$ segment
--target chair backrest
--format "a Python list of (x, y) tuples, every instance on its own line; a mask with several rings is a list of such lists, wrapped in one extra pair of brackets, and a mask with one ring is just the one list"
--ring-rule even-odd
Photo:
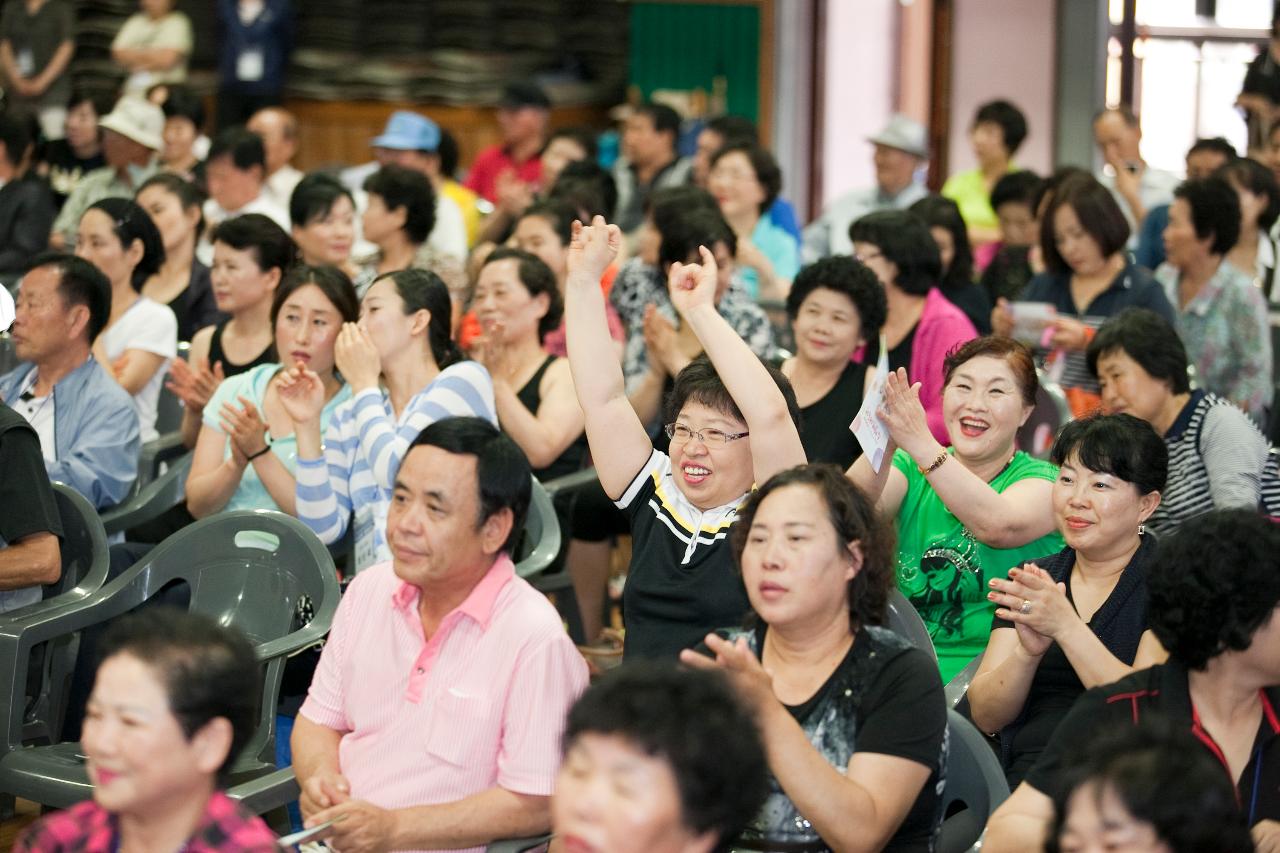
[(899, 590), (893, 589), (890, 594), (886, 616), (885, 626), (906, 639), (914, 645), (930, 654), (936, 662), (937, 655), (928, 629), (916, 610)]
[(544, 487), (535, 478), (532, 483), (531, 499), (518, 549), (515, 570), (520, 577), (528, 579), (542, 573), (553, 563), (561, 548), (562, 538), (559, 522), (551, 498)]
[(1009, 789), (1002, 769), (992, 749), (979, 731), (967, 720), (955, 711), (948, 709), (948, 753), (942, 813), (949, 816), (944, 820), (936, 849), (940, 853), (960, 853), (968, 850), (979, 840), (990, 816), (1009, 795)]
[[(155, 425), (158, 435), (163, 436), (176, 433), (181, 429), (184, 407), (180, 398), (170, 390), (165, 382), (161, 387), (157, 405), (157, 413)], [(176, 358), (189, 362), (190, 348), (190, 342), (178, 342)]]
[(101, 517), (107, 533), (112, 535), (152, 520), (182, 501), (185, 495), (185, 486), (193, 455), (189, 452), (169, 463), (166, 472), (140, 487), (135, 486), (121, 503), (102, 511)]
[[(273, 761), (275, 713), (285, 656), (315, 644), (327, 633), (338, 605), (339, 585), (332, 559), (316, 535), (298, 520), (273, 511), (230, 511), (198, 521), (165, 540), (143, 559), (97, 591), (49, 618), (17, 624), (12, 631), (17, 640), (9, 644), (4, 654), (18, 658), (35, 643), (111, 620), (137, 608), (173, 581), (184, 581), (190, 589), (190, 609), (244, 632), (267, 667), (258, 729), (242, 754)], [(304, 627), (297, 624), (299, 602), (308, 597), (314, 615)], [(12, 664), (0, 657), (0, 667), (6, 670), (0, 686), (12, 679)], [(0, 707), (0, 719), (12, 727), (11, 712)], [(0, 641), (9, 632), (0, 624)]]
[(1049, 379), (1043, 371), (1038, 370), (1039, 386), (1033, 411), (1017, 432), (1015, 440), (1017, 447), (1030, 455), (1043, 459), (1047, 459), (1055, 437), (1062, 427), (1073, 418), (1068, 400), (1059, 385)]
[[(63, 532), (60, 544), (61, 574), (55, 583), (44, 585), (41, 602), (0, 615), (0, 622), (17, 618), (34, 611), (55, 609), (81, 600), (100, 588), (106, 581), (109, 567), (107, 536), (94, 508), (84, 497), (67, 485), (55, 481), (53, 490)], [(65, 695), (79, 646), (76, 634), (50, 640), (33, 651), (26, 679), (26, 697), (28, 701), (23, 721), (23, 740), (55, 741), (65, 714)]]
[(107, 534), (95, 508), (89, 501), (68, 485), (54, 481), (53, 490), (64, 534), (60, 544), (62, 571), (57, 582), (43, 586), (42, 604), (52, 604), (79, 599), (101, 587), (106, 580), (109, 566)]

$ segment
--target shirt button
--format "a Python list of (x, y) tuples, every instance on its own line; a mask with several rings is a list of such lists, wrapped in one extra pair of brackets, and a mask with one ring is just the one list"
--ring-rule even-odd
[(424, 671), (423, 667), (417, 667), (415, 671), (419, 674), (423, 674), (425, 672)]

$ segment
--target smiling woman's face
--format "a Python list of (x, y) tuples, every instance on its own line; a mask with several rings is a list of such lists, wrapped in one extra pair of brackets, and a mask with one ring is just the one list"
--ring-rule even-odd
[(153, 667), (126, 652), (109, 657), (99, 668), (86, 712), (81, 741), (96, 803), (114, 814), (129, 816), (143, 821), (153, 820), (178, 807), (187, 807), (192, 797), (207, 796), (222, 758), (209, 755), (200, 731), (188, 739), (171, 710), (166, 690)]

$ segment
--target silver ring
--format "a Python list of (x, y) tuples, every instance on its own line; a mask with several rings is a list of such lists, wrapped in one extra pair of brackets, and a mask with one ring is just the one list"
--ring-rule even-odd
[(1020, 608), (1020, 614), (1026, 615), (1030, 613), (1032, 608), (1032, 601), (1025, 599)]

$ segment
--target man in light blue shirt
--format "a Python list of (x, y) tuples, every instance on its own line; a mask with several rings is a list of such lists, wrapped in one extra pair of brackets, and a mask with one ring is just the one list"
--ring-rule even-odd
[(915, 178), (928, 155), (927, 132), (923, 126), (905, 115), (893, 115), (882, 131), (867, 140), (875, 146), (874, 161), (877, 186), (852, 191), (832, 201), (820, 216), (804, 229), (801, 249), (802, 261), (807, 264), (827, 256), (852, 254), (852, 243), (849, 237), (849, 228), (852, 223), (866, 214), (885, 209), (905, 209), (928, 194), (926, 187)]
[(12, 335), (17, 355), (24, 363), (0, 378), (0, 399), (28, 421), (37, 434), (49, 478), (67, 483), (100, 510), (122, 501), (136, 478), (140, 443), (137, 413), (132, 398), (91, 355), (91, 345), (110, 319), (111, 288), (104, 274), (86, 260), (64, 253), (47, 253), (36, 258), (21, 283)]

